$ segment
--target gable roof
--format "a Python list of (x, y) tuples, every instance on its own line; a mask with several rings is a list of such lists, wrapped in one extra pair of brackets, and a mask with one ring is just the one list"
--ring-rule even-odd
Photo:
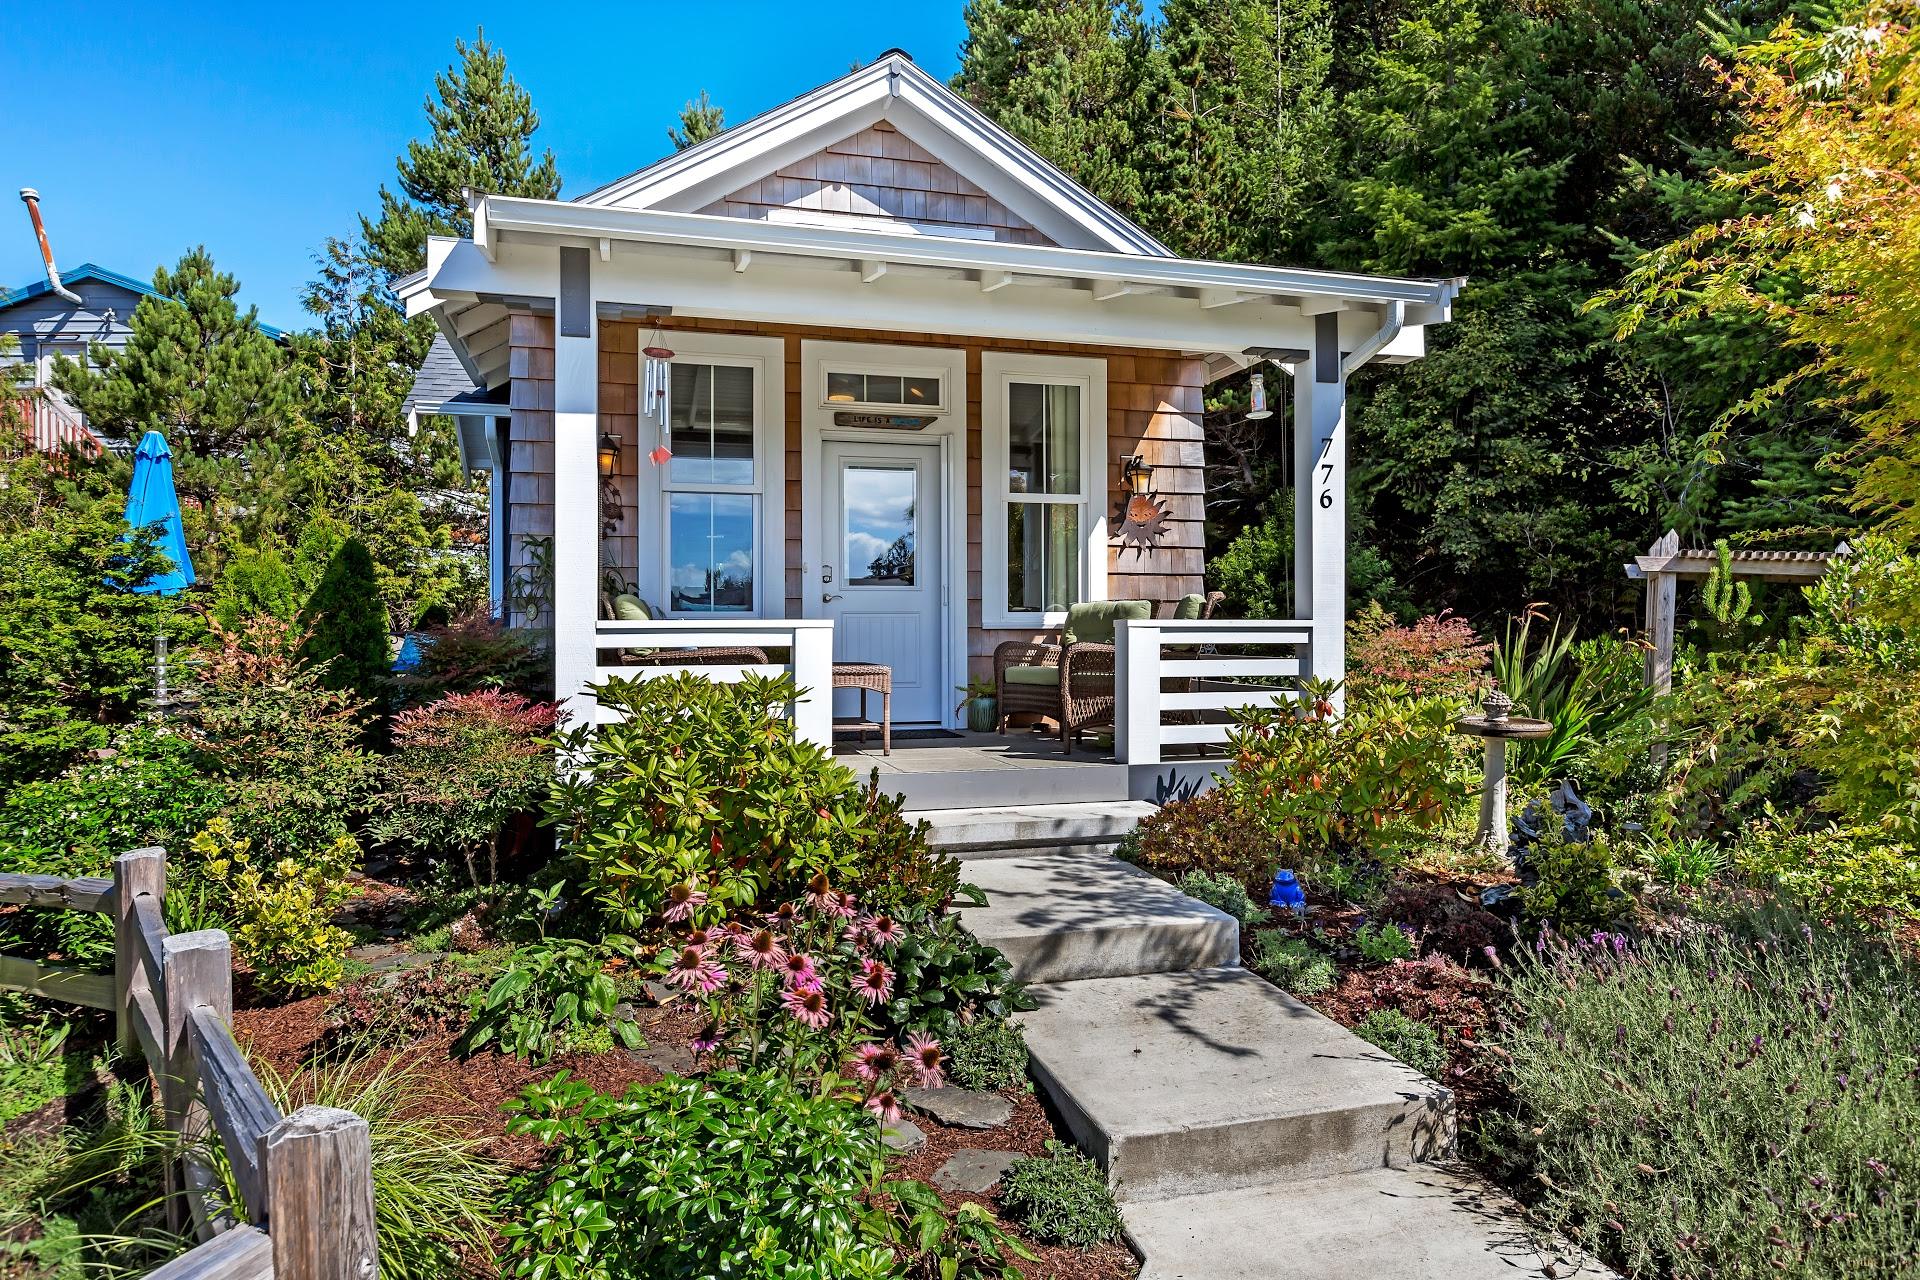
[(860, 69), (662, 160), (578, 197), (573, 203), (593, 207), (690, 213), (701, 210), (745, 186), (884, 120), (1062, 247), (1161, 257), (1173, 257), (1170, 250), (918, 67), (896, 49)]
[[(144, 297), (161, 297), (151, 284), (88, 262), (60, 273), (62, 283), (69, 287), (76, 283), (91, 280), (121, 288)], [(52, 285), (43, 277), (17, 289), (0, 288), (0, 311), (35, 298), (52, 293)], [(280, 341), (287, 336), (282, 330), (262, 322), (256, 322), (260, 332), (271, 340)]]

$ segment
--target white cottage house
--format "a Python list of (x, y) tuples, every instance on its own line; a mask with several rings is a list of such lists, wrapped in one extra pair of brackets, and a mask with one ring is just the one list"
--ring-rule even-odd
[[(1114, 734), (1099, 780), (1049, 769), (928, 768), (920, 804), (1095, 798), (1159, 785), (1168, 748), (1220, 741), (1225, 709), (1275, 696), (1271, 676), (1342, 674), (1347, 460), (1343, 426), (1346, 379), (1363, 364), (1418, 359), (1426, 327), (1445, 322), (1460, 284), (1180, 259), (895, 51), (865, 68), (570, 202), (474, 194), (472, 237), (430, 241), (426, 269), (398, 286), (410, 314), (431, 314), (466, 377), (419, 388), (412, 409), (460, 415), (468, 460), (494, 470), (494, 586), (503, 608), (552, 610), (557, 692), (581, 716), (596, 713), (587, 685), (614, 672), (791, 670), (806, 692), (794, 710), (800, 733), (828, 742), (833, 711), (856, 713), (857, 688), (835, 688), (835, 662), (885, 668), (891, 729), (959, 730), (956, 688), (973, 678), (1090, 693), (1085, 728)], [(1289, 376), (1296, 452), (1296, 619), (1204, 619), (1202, 401), (1209, 381), (1262, 360), (1269, 383)], [(1034, 648), (1067, 624), (1111, 644), (1076, 677), (1063, 650)], [(1106, 600), (1142, 603), (1101, 611), (1072, 608)]]

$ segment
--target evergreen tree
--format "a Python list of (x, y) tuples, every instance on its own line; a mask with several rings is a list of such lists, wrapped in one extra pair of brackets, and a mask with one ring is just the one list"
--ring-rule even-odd
[(175, 454), (176, 482), (183, 495), (201, 504), (201, 524), (218, 524), (215, 508), (224, 488), (240, 480), (243, 454), (286, 422), (292, 404), (284, 350), (260, 331), (254, 308), (241, 312), (234, 300), (240, 286), (233, 276), (217, 270), (203, 246), (186, 253), (173, 269), (158, 268), (152, 282), (158, 296), (143, 298), (130, 319), (128, 344), (119, 352), (95, 344), (85, 365), (61, 356), (53, 378), (94, 427), (110, 439), (134, 442), (150, 428), (164, 432)]
[(679, 114), (678, 127), (668, 127), (667, 134), (675, 150), (680, 151), (704, 141), (725, 130), (724, 110), (710, 101), (707, 91), (702, 89), (696, 99), (686, 103)]
[(299, 653), (307, 662), (328, 664), (322, 680), (328, 688), (353, 690), (360, 698), (373, 701), (381, 697), (390, 661), (386, 607), (381, 602), (373, 558), (366, 545), (354, 537), (342, 541), (300, 615), (307, 632)]
[(1136, 131), (1151, 46), (1137, 0), (971, 0), (965, 10), (968, 32), (953, 87), (1015, 135), (1065, 169), (1093, 193), (1117, 209), (1138, 216), (1146, 187), (1136, 157)]
[(551, 150), (534, 159), (530, 142), (540, 123), (528, 92), (508, 74), (506, 57), (479, 32), (472, 44), (456, 39), (456, 63), (434, 77), (434, 95), (424, 101), (431, 137), (412, 141), (397, 162), (400, 195), (381, 187), (379, 216), (360, 220), (369, 259), (390, 280), (411, 273), (424, 265), (426, 239), (431, 235), (464, 236), (472, 230), (465, 192), (554, 199), (562, 184)]

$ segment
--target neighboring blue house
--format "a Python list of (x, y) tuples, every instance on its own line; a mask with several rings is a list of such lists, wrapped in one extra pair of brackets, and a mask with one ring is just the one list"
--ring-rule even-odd
[[(46, 405), (38, 412), (51, 419), (81, 423), (83, 418), (51, 387), (54, 358), (61, 355), (84, 360), (91, 345), (98, 344), (117, 351), (127, 346), (134, 309), (143, 298), (158, 296), (149, 283), (88, 263), (60, 272), (63, 286), (81, 299), (79, 306), (56, 293), (45, 278), (15, 289), (0, 288), (0, 334), (12, 334), (19, 343), (14, 359), (32, 365), (36, 398)], [(284, 336), (280, 330), (261, 323), (260, 331), (277, 341)]]

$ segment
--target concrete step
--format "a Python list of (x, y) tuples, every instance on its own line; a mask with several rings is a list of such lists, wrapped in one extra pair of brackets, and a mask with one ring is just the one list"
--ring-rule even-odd
[(1080, 1146), (1102, 1163), (1122, 1200), (1148, 1200), (1329, 1177), (1441, 1157), (1453, 1148), (1454, 1124), (1450, 1093), (1246, 970), (1219, 967), (1035, 986), (1039, 1009), (1021, 1015), (1037, 1078), (1048, 1091)]
[(1017, 977), (1032, 983), (1054, 983), (1238, 963), (1240, 930), (1234, 918), (1191, 898), (1145, 872), (1099, 851), (1029, 853), (966, 863), (962, 877), (985, 891), (988, 906), (963, 909), (962, 919), (973, 935), (1006, 953)]
[(1522, 1224), (1517, 1207), (1507, 1197), (1461, 1172), (1431, 1164), (1405, 1169), (1379, 1169), (1309, 1182), (1127, 1204), (1123, 1214), (1129, 1236), (1145, 1260), (1139, 1280), (1496, 1280), (1524, 1280), (1529, 1277), (1598, 1280), (1612, 1273), (1571, 1248), (1540, 1243)]
[(1032, 804), (935, 810), (917, 814), (932, 825), (931, 839), (934, 846), (970, 859), (1091, 846), (1111, 848), (1157, 807), (1147, 802), (1123, 800), (1093, 803)]

